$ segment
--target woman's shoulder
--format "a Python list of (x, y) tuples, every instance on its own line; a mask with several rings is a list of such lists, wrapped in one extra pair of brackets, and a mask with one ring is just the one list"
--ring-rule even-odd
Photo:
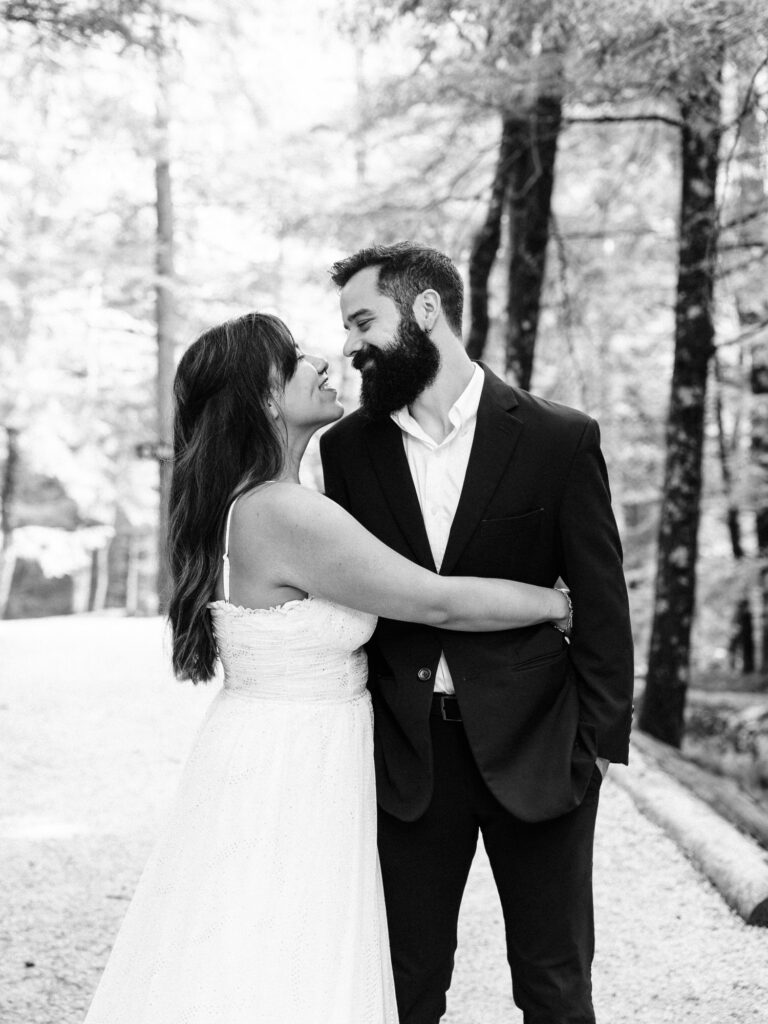
[(303, 557), (312, 558), (312, 552), (320, 548), (327, 549), (345, 541), (350, 525), (340, 520), (345, 514), (333, 501), (313, 489), (286, 480), (245, 493), (233, 514), (232, 533), (235, 547), (239, 555), (254, 566), (281, 562), (289, 551), (291, 559), (299, 552), (304, 552)]
[(285, 526), (308, 515), (322, 515), (325, 506), (330, 504), (329, 500), (318, 492), (301, 484), (291, 481), (276, 480), (260, 485), (243, 494), (239, 500), (234, 516), (242, 526), (259, 526), (263, 528), (272, 525)]

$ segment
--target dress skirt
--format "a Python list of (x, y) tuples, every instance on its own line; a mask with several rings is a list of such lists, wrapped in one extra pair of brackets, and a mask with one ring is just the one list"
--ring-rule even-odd
[(214, 700), (192, 748), (168, 822), (144, 870), (88, 1014), (86, 1024), (396, 1024), (397, 1020), (376, 844), (376, 810), (370, 699), (366, 691), (336, 700), (268, 699), (225, 687)]

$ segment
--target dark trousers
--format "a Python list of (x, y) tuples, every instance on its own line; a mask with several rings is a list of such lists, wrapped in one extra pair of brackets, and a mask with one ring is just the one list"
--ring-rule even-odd
[(437, 1024), (444, 1012), (454, 964), (460, 902), (481, 831), (503, 910), (514, 1000), (524, 1013), (525, 1024), (594, 1024), (591, 990), (591, 965), (594, 948), (592, 889), (592, 850), (601, 775), (596, 767), (582, 805), (565, 815), (543, 823), (524, 823), (503, 808), (480, 777), (461, 723), (431, 718), (434, 763), (434, 794), (427, 812), (415, 822), (403, 822), (379, 810), (378, 841), (385, 894), (400, 1024)]

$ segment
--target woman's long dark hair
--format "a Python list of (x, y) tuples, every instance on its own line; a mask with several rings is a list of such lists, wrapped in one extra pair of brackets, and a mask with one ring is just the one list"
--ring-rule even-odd
[(207, 603), (212, 600), (221, 562), (226, 513), (231, 500), (258, 484), (279, 476), (283, 468), (283, 443), (276, 420), (266, 411), (272, 388), (281, 387), (293, 376), (297, 363), (296, 345), (290, 331), (280, 319), (268, 314), (250, 313), (205, 331), (182, 355), (175, 377), (174, 459), (170, 494), (168, 547), (172, 584), (169, 612), (173, 639), (173, 667), (177, 676), (199, 682), (213, 677), (217, 653)]

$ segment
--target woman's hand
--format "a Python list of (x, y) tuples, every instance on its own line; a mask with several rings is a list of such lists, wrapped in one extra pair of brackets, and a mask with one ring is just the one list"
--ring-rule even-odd
[(573, 606), (570, 597), (570, 592), (568, 588), (564, 587), (555, 587), (555, 591), (561, 596), (563, 607), (562, 615), (552, 620), (556, 629), (568, 636), (572, 630), (573, 624)]

